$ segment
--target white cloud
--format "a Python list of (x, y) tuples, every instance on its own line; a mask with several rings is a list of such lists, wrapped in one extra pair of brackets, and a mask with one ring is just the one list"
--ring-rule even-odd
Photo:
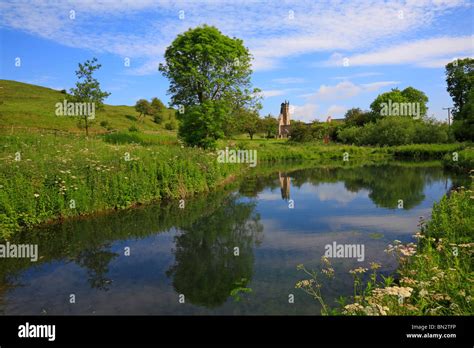
[(348, 109), (347, 107), (338, 105), (331, 105), (328, 109), (326, 114), (329, 116), (336, 117), (342, 117)]
[[(350, 66), (396, 65), (403, 64), (410, 64), (422, 67), (442, 67), (456, 57), (474, 56), (474, 43), (473, 45), (474, 36), (465, 36), (461, 37), (444, 37), (419, 40), (407, 43), (403, 43), (366, 53), (348, 56)], [(334, 54), (324, 65), (333, 66), (342, 66), (342, 60), (340, 55)]]
[(280, 90), (264, 90), (260, 93), (262, 94), (264, 98), (268, 98), (277, 96), (284, 95), (286, 92), (286, 90), (282, 89)]
[(288, 77), (286, 78), (280, 78), (274, 79), (271, 81), (281, 84), (291, 84), (304, 83), (305, 81), (305, 79), (304, 78), (292, 77)]
[(316, 111), (317, 111), (319, 107), (317, 104), (311, 103), (306, 103), (308, 104), (300, 105), (294, 105), (293, 112), (290, 117), (295, 120), (299, 120), (305, 122), (310, 122), (315, 120), (316, 118)]
[(321, 85), (315, 93), (307, 95), (309, 99), (313, 100), (325, 101), (336, 100), (349, 99), (362, 93), (367, 92), (371, 92), (376, 91), (382, 88), (400, 83), (399, 81), (383, 81), (375, 82), (364, 84), (356, 84), (350, 81), (343, 81), (335, 85)]
[[(164, 50), (179, 33), (203, 23), (217, 26), (225, 35), (241, 37), (254, 56), (254, 70), (266, 70), (284, 67), (284, 58), (317, 52), (364, 50), (434, 23), (438, 16), (453, 8), (469, 5), (469, 1), (407, 1), (403, 3), (374, 0), (351, 2), (311, 2), (289, 1), (282, 6), (279, 1), (261, 2), (246, 2), (245, 6), (237, 5), (232, 1), (154, 1), (150, 0), (45, 2), (47, 1), (0, 1), (0, 27), (18, 30), (71, 47), (115, 54), (122, 57), (141, 58), (144, 66), (135, 70), (139, 75), (156, 71), (150, 68), (156, 61), (162, 59)], [(407, 47), (404, 54), (395, 52), (395, 57), (390, 58), (390, 53), (375, 52), (350, 56), (351, 65), (369, 65), (375, 62), (387, 61), (394, 63), (414, 62), (422, 66), (441, 65), (438, 60), (460, 52), (460, 46), (466, 47), (464, 38), (447, 38), (442, 42), (435, 42), (436, 52), (432, 52), (433, 46), (428, 43), (422, 46)], [(291, 21), (286, 8), (293, 10), (295, 18)], [(74, 20), (69, 19), (69, 12), (72, 8), (76, 15)], [(184, 10), (185, 18), (181, 21), (178, 16), (180, 10)], [(402, 8), (405, 14), (402, 20), (397, 15)]]
[(340, 80), (348, 80), (352, 79), (357, 78), (369, 77), (382, 75), (382, 73), (374, 72), (367, 72), (365, 73), (360, 73), (349, 75), (343, 76), (339, 76), (333, 77), (333, 79)]

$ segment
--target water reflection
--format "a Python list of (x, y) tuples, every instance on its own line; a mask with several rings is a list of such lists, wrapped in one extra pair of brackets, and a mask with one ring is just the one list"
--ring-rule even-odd
[[(196, 197), (186, 202), (186, 209), (179, 209), (178, 201), (53, 225), (15, 236), (11, 243), (39, 244), (40, 259), (35, 264), (23, 259), (0, 259), (0, 311), (9, 314), (39, 314), (43, 311), (56, 314), (198, 314), (319, 314), (317, 303), (304, 296), (298, 297), (293, 307), (288, 307), (287, 298), (299, 276), (295, 268), (298, 262), (317, 267), (325, 245), (333, 242), (364, 243), (367, 251), (366, 260), (381, 262), (387, 275), (396, 266), (383, 252), (385, 245), (395, 239), (409, 238), (415, 229), (418, 216), (429, 214), (432, 205), (453, 185), (462, 185), (464, 179), (444, 173), (440, 166), (402, 164), (352, 167), (283, 168), (263, 168), (241, 182), (233, 193), (221, 192)], [(344, 274), (330, 286), (326, 295), (333, 298), (350, 293), (351, 278)], [(229, 294), (237, 287), (249, 287), (253, 292), (237, 304)], [(333, 267), (344, 273), (355, 265), (352, 260), (338, 260)], [(81, 300), (81, 306), (71, 307), (67, 300), (70, 293), (77, 293)], [(369, 238), (371, 232), (381, 233), (384, 237), (376, 240)], [(178, 294), (185, 295), (186, 304), (178, 304)], [(124, 247), (131, 248), (131, 256), (124, 256)], [(287, 207), (290, 199), (295, 201), (295, 210)], [(400, 198), (404, 201), (403, 209), (397, 209)]]
[(225, 205), (208, 215), (181, 229), (179, 235), (175, 237), (175, 247), (173, 251), (175, 258), (175, 264), (165, 273), (173, 279), (173, 287), (180, 294), (184, 294), (186, 300), (193, 304), (213, 308), (222, 305), (227, 299), (230, 293), (243, 278), (245, 282), (239, 286), (246, 286), (252, 277), (254, 261), (254, 247), (260, 244), (263, 227), (259, 221), (261, 217), (254, 212), (255, 203), (237, 203), (233, 198)]

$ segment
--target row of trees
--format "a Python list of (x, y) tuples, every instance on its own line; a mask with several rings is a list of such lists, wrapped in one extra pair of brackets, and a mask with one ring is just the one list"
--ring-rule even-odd
[[(416, 143), (442, 143), (454, 141), (474, 141), (474, 59), (470, 58), (456, 60), (446, 65), (446, 73), (447, 89), (453, 99), (454, 107), (452, 111), (453, 121), (452, 128), (447, 124), (428, 117), (427, 112), (428, 97), (421, 91), (411, 87), (400, 90), (396, 88), (390, 91), (379, 95), (370, 105), (370, 110), (363, 110), (359, 108), (352, 108), (346, 112), (344, 123), (334, 123), (330, 124), (317, 122), (307, 125), (293, 121), (291, 136), (291, 140), (301, 142), (327, 139), (344, 143), (360, 145), (396, 145)], [(410, 114), (404, 115), (399, 109), (400, 105), (410, 110)], [(395, 116), (391, 111), (396, 111)], [(393, 106), (393, 110), (389, 109)]]
[(171, 108), (167, 108), (160, 99), (155, 97), (151, 99), (151, 102), (145, 99), (141, 99), (137, 101), (135, 105), (135, 109), (139, 114), (139, 121), (143, 122), (144, 117), (148, 116), (152, 117), (154, 122), (158, 124), (164, 123), (166, 129), (172, 130), (177, 127), (176, 115), (176, 111)]

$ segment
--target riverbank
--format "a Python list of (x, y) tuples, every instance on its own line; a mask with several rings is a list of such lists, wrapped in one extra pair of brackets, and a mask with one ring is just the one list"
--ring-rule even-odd
[[(82, 135), (67, 133), (35, 132), (29, 133), (16, 131), (12, 136), (9, 132), (2, 134), (0, 153), (0, 238), (4, 239), (21, 230), (52, 221), (117, 209), (123, 209), (138, 205), (169, 199), (179, 199), (214, 190), (247, 173), (250, 168), (246, 165), (218, 163), (216, 153), (182, 146), (176, 139), (166, 135), (135, 132), (121, 132), (109, 135), (94, 136), (87, 139)], [(308, 160), (335, 165), (350, 165), (355, 163), (387, 161), (396, 158), (423, 158), (443, 158), (458, 150), (461, 158), (471, 158), (472, 151), (463, 144), (432, 145), (389, 148), (363, 147), (333, 144), (328, 145), (315, 143), (301, 145), (282, 140), (227, 140), (218, 142), (219, 148), (256, 149), (258, 154), (258, 162), (267, 163), (291, 160)], [(472, 163), (464, 160), (459, 164), (464, 165)]]

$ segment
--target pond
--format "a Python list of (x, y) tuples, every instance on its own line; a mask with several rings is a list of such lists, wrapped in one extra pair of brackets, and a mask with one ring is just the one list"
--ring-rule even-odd
[(297, 315), (320, 314), (319, 304), (300, 289), (295, 289), (295, 282), (306, 278), (297, 268), (298, 263), (317, 271), (321, 266), (321, 259), (330, 245), (362, 245), (363, 255), (330, 258), (335, 271), (335, 279), (324, 281), (323, 294), (329, 304), (334, 305), (337, 297), (351, 295), (352, 278), (348, 271), (359, 266), (366, 267), (372, 262), (381, 263), (381, 274), (392, 274), (397, 266), (394, 258), (383, 250), (395, 240), (412, 241), (420, 215), (428, 219), (433, 204), (454, 186), (463, 185), (465, 178), (446, 172), (436, 163), (399, 163), (345, 167), (316, 166), (306, 163), (256, 169), (232, 188), (192, 198), (182, 202), (168, 202), (46, 226), (17, 235), (10, 243), (38, 245), (39, 258), (35, 263), (27, 259), (0, 259), (0, 312), (4, 314), (108, 314), (112, 315), (141, 314), (173, 315), (188, 314)]

